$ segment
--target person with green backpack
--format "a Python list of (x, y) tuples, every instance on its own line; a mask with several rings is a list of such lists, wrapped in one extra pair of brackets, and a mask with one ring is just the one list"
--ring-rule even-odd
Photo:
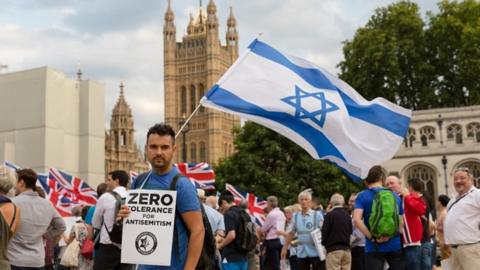
[(364, 234), (366, 239), (365, 252), (365, 262), (368, 269), (377, 270), (383, 270), (385, 262), (387, 262), (390, 270), (403, 270), (405, 265), (402, 253), (402, 247), (400, 237), (402, 225), (403, 208), (400, 197), (393, 192), (383, 187), (383, 183), (386, 177), (381, 166), (375, 166), (370, 169), (365, 181), (367, 188), (358, 194), (355, 203), (353, 214), (354, 225)]

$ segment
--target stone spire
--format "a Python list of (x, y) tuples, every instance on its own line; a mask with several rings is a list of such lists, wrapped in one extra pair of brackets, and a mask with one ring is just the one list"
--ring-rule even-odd
[(115, 124), (113, 122), (115, 118), (115, 116), (122, 116), (131, 118), (132, 116), (131, 108), (130, 107), (126, 101), (124, 95), (124, 84), (125, 83), (121, 82), (119, 87), (120, 89), (120, 94), (118, 99), (115, 105), (113, 110), (112, 115), (113, 116), (111, 124)]
[(230, 7), (230, 14), (227, 21), (227, 29), (226, 34), (227, 46), (235, 46), (238, 40), (238, 34), (236, 28), (236, 19), (233, 14), (233, 9), (234, 8)]
[(194, 33), (194, 19), (192, 13), (190, 13), (190, 19), (189, 23), (187, 27), (187, 32), (189, 35), (193, 33)]
[(168, 5), (167, 10), (165, 13), (164, 35), (165, 39), (165, 40), (171, 41), (169, 40), (175, 40), (176, 26), (175, 28), (174, 19), (174, 14), (171, 8), (171, 2), (172, 1), (168, 0)]
[(209, 33), (216, 34), (218, 30), (218, 19), (216, 15), (216, 6), (213, 0), (210, 0), (207, 7), (207, 28)]

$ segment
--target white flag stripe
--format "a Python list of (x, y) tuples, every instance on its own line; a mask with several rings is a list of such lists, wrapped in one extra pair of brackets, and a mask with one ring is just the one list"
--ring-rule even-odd
[[(297, 75), (281, 65), (252, 53), (243, 61), (243, 65), (237, 67), (236, 72), (229, 75), (228, 79), (221, 86), (248, 102), (253, 103), (269, 111), (278, 111), (278, 107), (284, 109), (287, 114), (295, 115), (295, 108), (286, 106), (280, 99), (293, 94), (292, 90), (297, 85), (307, 92), (313, 92), (321, 90), (312, 86)], [(385, 150), (384, 145), (393, 143), (397, 145), (404, 140), (389, 131), (356, 118), (349, 117), (338, 93), (327, 89), (325, 93), (331, 93), (330, 97), (340, 106), (340, 110), (328, 114), (324, 129), (312, 124), (316, 129), (324, 133), (343, 155), (351, 165), (357, 168), (371, 167), (384, 161), (385, 157), (389, 159), (394, 156), (398, 148), (392, 147)], [(295, 137), (294, 141), (303, 146), (314, 157), (318, 158), (318, 154), (311, 145), (304, 138), (280, 123), (263, 118), (262, 124), (282, 134)], [(255, 117), (251, 115), (241, 115), (253, 121), (258, 121), (260, 117)], [(283, 78), (282, 80), (272, 81), (264, 80), (273, 77)], [(327, 121), (334, 117), (343, 119), (340, 121)], [(367, 172), (363, 172), (361, 177), (366, 177)], [(207, 101), (205, 106), (210, 106), (211, 102)], [(351, 167), (348, 171), (357, 171)], [(312, 123), (309, 119), (303, 121)], [(376, 140), (370, 140), (373, 136)]]

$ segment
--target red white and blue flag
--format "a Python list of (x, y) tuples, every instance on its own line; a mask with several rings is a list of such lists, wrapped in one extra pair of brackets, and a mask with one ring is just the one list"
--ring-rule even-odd
[(95, 205), (97, 201), (97, 194), (95, 190), (89, 186), (86, 182), (79, 178), (68, 174), (54, 168), (50, 168), (48, 179), (48, 192), (50, 200), (57, 210), (62, 216), (67, 216), (71, 215), (71, 211), (74, 207), (82, 205)]
[(215, 174), (213, 170), (208, 163), (204, 162), (198, 163), (176, 163), (175, 165), (181, 173), (190, 179), (190, 181), (196, 186), (194, 187), (207, 190), (211, 190), (215, 189)]
[(229, 184), (226, 184), (226, 190), (230, 191), (233, 195), (235, 199), (234, 204), (237, 205), (243, 200), (248, 201), (248, 206), (247, 210), (248, 214), (252, 217), (259, 226), (263, 225), (265, 218), (264, 213), (264, 209), (267, 205), (267, 201), (263, 200), (256, 196), (252, 193), (243, 192), (237, 189), (233, 186)]
[[(49, 174), (37, 173), (38, 177), (37, 186), (41, 187), (44, 190), (46, 197), (52, 204), (60, 215), (64, 217), (72, 215), (72, 209), (77, 206), (90, 205), (96, 204), (97, 200), (97, 196), (96, 191), (80, 178), (68, 174), (54, 168), (50, 168)], [(13, 170), (21, 169), (21, 167), (9, 162), (5, 162), (4, 165)]]

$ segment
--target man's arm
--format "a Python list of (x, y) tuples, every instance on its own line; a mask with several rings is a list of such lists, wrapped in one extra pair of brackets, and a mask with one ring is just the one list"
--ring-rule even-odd
[(282, 259), (286, 259), (287, 252), (293, 238), (294, 234), (293, 232), (289, 232), (286, 237), (285, 239), (285, 243), (281, 251), (281, 257)]
[(236, 236), (235, 230), (230, 230), (225, 237), (220, 243), (218, 247), (219, 250), (222, 249), (229, 244), (235, 240)]
[(261, 232), (265, 234), (274, 224), (274, 219), (273, 215), (269, 214), (270, 215), (267, 215), (266, 219), (261, 228)]
[(363, 212), (364, 210), (360, 208), (356, 208), (358, 209), (354, 209), (353, 214), (353, 218), (354, 224), (359, 230), (363, 235), (369, 239), (371, 239), (372, 236), (369, 230), (364, 223), (362, 219), (363, 217)]
[(181, 214), (182, 219), (186, 226), (189, 232), (188, 252), (184, 269), (187, 270), (194, 270), (199, 260), (203, 245), (205, 230), (204, 226), (201, 212), (197, 211), (189, 211)]
[(322, 239), (322, 245), (324, 245), (325, 246), (327, 238), (330, 233), (331, 229), (331, 215), (330, 213), (326, 215), (324, 220), (323, 225), (321, 229)]
[(101, 197), (100, 197), (95, 208), (95, 209), (92, 220), (92, 227), (96, 229), (101, 229), (103, 218), (104, 210), (105, 212), (104, 203), (105, 197), (103, 196)]

